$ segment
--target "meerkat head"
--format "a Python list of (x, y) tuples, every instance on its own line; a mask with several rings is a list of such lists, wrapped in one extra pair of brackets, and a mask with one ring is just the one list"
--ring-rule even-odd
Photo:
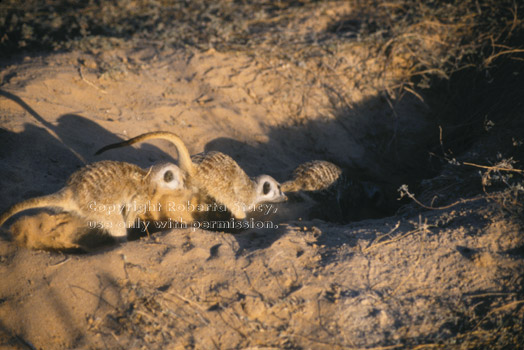
[(256, 203), (270, 202), (273, 203), (283, 202), (287, 200), (287, 197), (282, 192), (280, 184), (274, 179), (268, 175), (262, 175), (255, 178), (256, 190)]
[(156, 164), (158, 165), (153, 166), (150, 172), (151, 182), (163, 189), (172, 190), (182, 189), (184, 186), (184, 173), (179, 167), (174, 164), (168, 163)]

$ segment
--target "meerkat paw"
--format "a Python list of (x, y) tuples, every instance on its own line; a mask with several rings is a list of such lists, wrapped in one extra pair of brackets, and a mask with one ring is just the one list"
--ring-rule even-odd
[(244, 210), (239, 209), (241, 208), (231, 209), (231, 213), (234, 218), (238, 220), (242, 220), (246, 218), (247, 216)]

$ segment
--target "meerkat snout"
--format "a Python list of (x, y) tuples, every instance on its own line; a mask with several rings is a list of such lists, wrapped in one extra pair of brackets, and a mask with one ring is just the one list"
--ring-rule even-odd
[(255, 179), (256, 187), (257, 198), (256, 202), (259, 203), (266, 202), (270, 202), (275, 203), (282, 202), (287, 200), (287, 196), (283, 194), (280, 184), (274, 179), (268, 175), (261, 175)]

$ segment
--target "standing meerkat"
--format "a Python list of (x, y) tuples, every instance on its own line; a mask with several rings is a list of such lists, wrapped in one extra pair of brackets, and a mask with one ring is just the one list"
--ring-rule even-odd
[(0, 226), (4, 224), (7, 219), (20, 212), (34, 208), (53, 207), (60, 208), (64, 211), (73, 213), (88, 223), (94, 224), (108, 232), (112, 236), (123, 240), (127, 235), (127, 229), (133, 225), (136, 219), (143, 216), (147, 213), (150, 200), (161, 192), (178, 190), (183, 187), (184, 175), (177, 165), (169, 163), (159, 164), (145, 170), (133, 164), (113, 161), (100, 161), (80, 169), (71, 175), (62, 189), (53, 194), (26, 200), (12, 206), (0, 216)]
[(164, 139), (174, 144), (178, 152), (180, 168), (187, 173), (186, 184), (201, 190), (208, 196), (227, 207), (235, 219), (245, 219), (248, 211), (252, 210), (260, 203), (276, 203), (285, 201), (287, 197), (282, 193), (279, 183), (269, 175), (260, 175), (252, 180), (237, 163), (229, 156), (220, 152), (211, 152), (195, 157), (193, 161), (183, 141), (176, 135), (170, 132), (149, 132), (123, 142), (107, 145), (95, 153), (99, 154), (113, 148), (123, 147), (151, 139)]

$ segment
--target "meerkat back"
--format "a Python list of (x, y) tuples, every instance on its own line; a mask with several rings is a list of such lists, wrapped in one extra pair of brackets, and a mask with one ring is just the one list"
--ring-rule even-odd
[(86, 166), (71, 175), (66, 184), (72, 191), (76, 201), (80, 206), (82, 211), (88, 212), (92, 211), (93, 206), (97, 204), (103, 204), (107, 205), (116, 204), (127, 202), (138, 193), (144, 192), (145, 180), (147, 173), (145, 170), (133, 164), (113, 161), (101, 161)]
[(293, 176), (292, 180), (287, 181), (282, 184), (282, 190), (285, 192), (310, 191), (318, 191), (327, 189), (339, 179), (342, 173), (342, 169), (331, 162), (319, 160), (314, 160), (299, 165), (293, 172)]
[(254, 200), (255, 192), (253, 182), (236, 161), (227, 155), (220, 152), (208, 152), (202, 159), (198, 159), (197, 168), (195, 175), (198, 185), (206, 194), (220, 203), (224, 204), (232, 213), (236, 218), (245, 218), (244, 210)]
[(137, 189), (143, 187), (142, 180), (146, 174), (144, 170), (131, 164), (108, 161), (103, 161), (88, 165), (72, 174), (66, 183), (66, 186), (56, 193), (46, 196), (29, 199), (14, 205), (2, 215), (0, 222), (2, 224), (11, 216), (19, 212), (29, 209), (47, 207), (56, 207), (68, 212), (73, 212), (84, 219), (106, 229), (113, 236), (125, 236), (125, 228), (119, 228), (122, 224), (122, 216), (116, 206), (130, 199)]
[(177, 188), (181, 187), (180, 171), (177, 166), (173, 164), (163, 165), (158, 168), (153, 168), (147, 171), (133, 164), (113, 161), (101, 161), (87, 166), (72, 174), (63, 189), (54, 194), (27, 200), (13, 206), (0, 217), (0, 224), (4, 223), (10, 216), (27, 209), (46, 207), (58, 207), (65, 211), (74, 212), (91, 226), (105, 230), (114, 237), (126, 237), (127, 229), (146, 208), (147, 202), (157, 188), (164, 185), (168, 187)]
[(127, 229), (136, 218), (138, 208), (133, 204), (145, 202), (148, 191), (146, 178), (147, 172), (143, 169), (133, 164), (121, 162), (107, 161), (102, 161), (87, 166), (71, 176), (67, 184), (73, 195), (74, 201), (77, 205), (80, 215), (86, 218), (91, 224), (107, 230), (111, 235), (124, 238), (127, 234)]

